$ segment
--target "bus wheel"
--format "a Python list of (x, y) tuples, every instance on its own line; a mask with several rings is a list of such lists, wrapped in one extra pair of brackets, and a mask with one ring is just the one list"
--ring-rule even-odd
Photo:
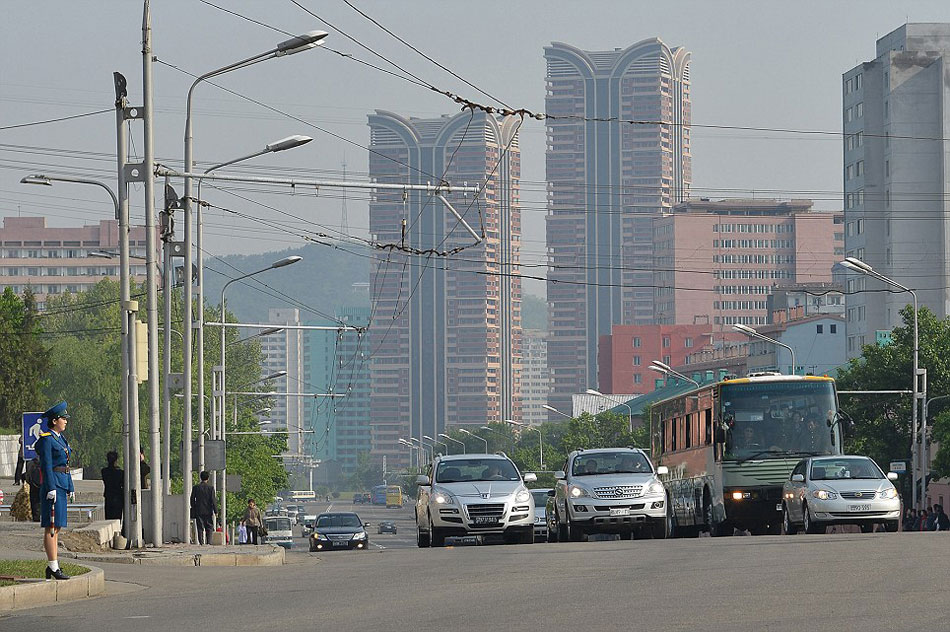
[(703, 497), (703, 524), (700, 528), (700, 532), (706, 532), (711, 533), (713, 529), (713, 520), (711, 496), (708, 488), (704, 488)]

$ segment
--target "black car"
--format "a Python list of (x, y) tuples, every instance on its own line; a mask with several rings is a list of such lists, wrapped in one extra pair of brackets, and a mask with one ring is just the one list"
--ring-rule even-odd
[(315, 521), (312, 533), (309, 538), (309, 548), (310, 552), (338, 549), (351, 549), (364, 550), (368, 548), (369, 542), (368, 534), (365, 529), (370, 523), (364, 524), (356, 513), (348, 512), (320, 514)]
[(378, 522), (378, 534), (388, 533), (395, 534), (397, 533), (397, 528), (395, 522), (387, 520)]

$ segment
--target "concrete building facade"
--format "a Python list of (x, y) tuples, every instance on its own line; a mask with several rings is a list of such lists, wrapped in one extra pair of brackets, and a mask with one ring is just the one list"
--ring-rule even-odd
[(550, 375), (547, 364), (546, 341), (546, 331), (524, 329), (523, 334), (523, 352), (521, 385), (522, 403), (522, 421), (530, 425), (538, 425), (548, 420), (548, 411), (544, 409), (543, 405), (547, 404), (551, 388)]
[[(297, 393), (308, 392), (304, 380), (304, 347), (302, 329), (285, 329), (261, 338), (261, 347), (264, 357), (262, 375), (266, 377), (280, 371), (287, 371), (286, 375), (266, 382), (267, 387), (260, 390), (282, 393)], [(293, 455), (303, 455), (305, 431), (303, 412), (305, 398), (287, 395), (271, 397), (271, 430), (287, 430), (287, 453)], [(298, 308), (270, 308), (267, 323), (275, 326), (284, 325), (302, 325)]]
[[(586, 51), (557, 41), (543, 50), (547, 64), (545, 110), (551, 117), (547, 121), (546, 175), (548, 192), (546, 226), (549, 266), (547, 297), (549, 305), (548, 359), (553, 381), (551, 404), (560, 409), (570, 406), (570, 396), (597, 385), (597, 355), (600, 336), (609, 335), (614, 324), (652, 324), (654, 316), (652, 218), (686, 197), (691, 181), (690, 131), (691, 107), (689, 70), (691, 54), (683, 48), (671, 48), (655, 37), (610, 51)], [(642, 121), (636, 126), (622, 121)]]
[[(800, 374), (807, 374), (835, 376), (837, 368), (846, 363), (844, 318), (840, 315), (825, 314), (806, 317), (801, 319), (757, 328), (760, 333), (790, 346), (795, 350), (796, 372)], [(790, 375), (792, 370), (791, 355), (788, 350), (769, 342), (754, 339), (749, 342), (748, 362), (747, 367), (749, 372), (767, 371), (778, 371)]]
[(436, 197), (422, 192), (377, 191), (370, 202), (370, 230), (376, 242), (394, 245), (393, 249), (376, 257), (371, 274), (371, 294), (375, 319), (388, 324), (371, 329), (373, 448), (374, 457), (387, 457), (389, 465), (406, 463), (407, 452), (398, 442), (399, 437), (434, 437), (448, 426), (480, 425), (506, 419), (521, 420), (521, 287), (519, 271), (521, 224), (519, 202), (520, 156), (517, 134), (521, 119), (511, 117), (500, 120), (478, 111), (431, 119), (408, 118), (379, 110), (369, 118), (371, 140), (370, 177), (379, 182), (423, 184), (443, 179), (451, 183), (484, 186), (477, 198), (454, 193), (445, 196), (484, 239), (478, 245)]
[[(861, 259), (882, 274), (918, 292), (921, 306), (928, 306), (941, 320), (950, 313), (950, 146), (944, 139), (950, 137), (950, 82), (947, 78), (950, 55), (950, 23), (908, 23), (877, 40), (875, 58), (851, 69), (842, 75), (842, 106), (844, 145), (843, 178), (847, 255)], [(847, 304), (847, 349), (849, 357), (860, 356), (862, 344), (873, 344), (879, 336), (901, 323), (900, 310), (912, 301), (908, 294), (876, 291), (888, 286), (876, 280), (856, 274), (846, 275)]]
[(661, 374), (649, 369), (654, 359), (673, 367), (685, 364), (690, 353), (707, 346), (711, 337), (711, 330), (708, 324), (696, 325), (614, 325), (611, 336), (601, 336), (599, 356), (599, 391), (603, 393), (647, 393), (654, 390), (657, 378), (662, 378)]

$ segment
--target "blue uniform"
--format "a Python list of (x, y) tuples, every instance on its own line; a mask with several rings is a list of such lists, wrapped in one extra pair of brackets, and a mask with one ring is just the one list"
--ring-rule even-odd
[[(41, 525), (45, 527), (67, 527), (67, 494), (74, 491), (73, 481), (69, 472), (55, 471), (54, 468), (68, 468), (70, 454), (71, 450), (65, 437), (52, 432), (42, 433), (35, 447), (39, 461), (42, 475), (41, 493)], [(46, 498), (50, 490), (56, 490), (56, 499), (55, 503)]]

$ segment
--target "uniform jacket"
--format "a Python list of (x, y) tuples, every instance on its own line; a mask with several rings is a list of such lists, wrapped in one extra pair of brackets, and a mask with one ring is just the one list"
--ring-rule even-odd
[(194, 516), (208, 516), (219, 513), (218, 511), (215, 490), (209, 483), (203, 481), (193, 487), (190, 500), (191, 510)]
[(45, 497), (48, 492), (55, 489), (70, 493), (74, 491), (72, 476), (67, 472), (54, 471), (54, 467), (67, 467), (69, 463), (70, 450), (68, 442), (64, 436), (48, 432), (41, 435), (35, 447), (40, 463), (42, 476), (41, 493)]

